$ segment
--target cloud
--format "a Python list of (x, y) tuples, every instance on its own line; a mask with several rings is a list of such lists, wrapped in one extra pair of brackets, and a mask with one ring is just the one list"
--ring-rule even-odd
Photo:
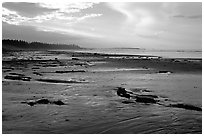
[(9, 10), (17, 12), (19, 15), (27, 17), (34, 17), (40, 15), (41, 15), (52, 12), (56, 11), (58, 9), (52, 9), (44, 7), (42, 7), (38, 4), (40, 3), (35, 3), (19, 2), (6, 2), (2, 4), (2, 7), (7, 8)]
[(70, 29), (55, 28), (51, 27), (38, 27), (37, 30), (39, 31), (50, 32), (59, 33), (65, 35), (69, 34), (67, 35), (80, 36), (84, 37), (97, 38), (102, 38), (103, 36), (101, 35), (89, 32), (86, 32), (70, 28)]
[[(14, 25), (18, 25), (25, 22), (32, 22), (34, 21), (39, 23), (46, 20), (49, 20), (55, 17), (53, 15), (49, 16), (45, 15), (34, 17), (36, 18), (31, 18), (23, 17), (17, 14), (16, 12), (7, 10), (8, 9), (3, 8), (3, 12), (4, 14), (2, 16), (2, 21), (7, 23), (8, 24)], [(63, 34), (71, 34), (80, 36), (93, 37), (97, 38), (101, 38), (102, 36), (98, 34), (94, 34), (89, 32), (84, 32), (79, 30), (75, 30), (71, 28), (60, 28), (45, 26), (44, 27), (40, 25), (29, 25), (31, 26), (35, 26), (38, 31), (53, 32)], [(101, 14), (88, 14), (81, 17), (72, 17), (62, 18), (60, 19), (69, 20), (69, 23), (73, 24), (74, 23), (79, 22), (86, 19), (94, 17), (101, 16)]]
[(108, 6), (112, 9), (122, 14), (126, 18), (124, 22), (127, 24), (125, 25), (131, 25), (137, 28), (137, 29), (142, 27), (147, 28), (145, 27), (152, 28), (153, 28), (155, 24), (162, 24), (159, 22), (165, 23), (169, 21), (172, 17), (179, 18), (194, 19), (198, 19), (202, 18), (202, 14), (201, 11), (202, 7), (201, 3), (191, 3), (185, 2), (187, 3), (167, 2), (163, 2), (165, 3), (159, 2), (155, 3), (149, 2), (148, 3), (144, 2), (128, 2), (124, 3), (108, 3)]
[(142, 38), (155, 39), (162, 38), (160, 36), (166, 32), (164, 31), (157, 31), (155, 32), (146, 34), (144, 33), (145, 34), (140, 33), (136, 34), (138, 36)]
[(43, 2), (39, 3), (40, 6), (45, 8), (52, 9), (58, 9), (58, 10), (50, 14), (45, 15), (37, 17), (40, 18), (47, 18), (52, 19), (67, 20), (69, 24), (72, 23), (83, 20), (87, 18), (99, 17), (103, 14), (88, 14), (80, 16), (72, 16), (71, 13), (76, 13), (81, 12), (86, 9), (93, 8), (94, 4), (98, 4), (95, 2), (83, 2), (73, 3), (65, 2), (67, 3), (53, 2), (48, 2), (44, 3)]
[(69, 13), (80, 12), (80, 11), (85, 9), (92, 8), (94, 4), (98, 4), (97, 3), (91, 2), (81, 2), (75, 3), (71, 2), (73, 3), (67, 2), (66, 3), (60, 2), (54, 2), (52, 1), (48, 2), (48, 1), (43, 3), (43, 1), (42, 1), (38, 4), (42, 7), (50, 9), (58, 9), (58, 12), (65, 13)]
[(184, 15), (173, 15), (175, 16), (171, 16), (175, 18), (180, 18), (193, 19), (202, 19), (202, 15), (192, 15), (188, 16)]
[(183, 15), (175, 15), (172, 17), (179, 18), (185, 18), (185, 16)]
[[(99, 38), (104, 37), (101, 35), (85, 29), (81, 29), (77, 27), (73, 28), (73, 25), (80, 23), (88, 19), (89, 19), (102, 16), (102, 14), (94, 13), (88, 13), (84, 14), (82, 10), (92, 8), (95, 3), (51, 3), (47, 2), (49, 3), (31, 3), (33, 4), (25, 3), (12, 3), (14, 4), (8, 3), (6, 7), (2, 7), (2, 21), (6, 23), (11, 25), (22, 26), (30, 26), (34, 27), (39, 33), (39, 31), (49, 33), (53, 33), (68, 36), (72, 35), (74, 36), (92, 38)], [(19, 10), (19, 8), (27, 5), (32, 6), (36, 6), (33, 8), (30, 7), (31, 10), (35, 9), (35, 10), (31, 12), (27, 7), (23, 10)], [(24, 16), (24, 11), (25, 13), (27, 9), (29, 15)], [(14, 8), (7, 9), (8, 5), (9, 5)], [(37, 9), (46, 9), (39, 12), (38, 11)], [(75, 15), (71, 14), (74, 13), (81, 13), (77, 15)], [(18, 5), (22, 5), (18, 8), (16, 6)], [(35, 16), (34, 17), (34, 12), (36, 12)]]
[[(44, 3), (38, 3), (36, 4), (32, 3), (31, 5), (27, 3), (22, 3), (18, 4), (14, 3), (5, 3), (3, 6), (7, 5), (6, 7), (9, 7), (8, 5), (10, 5), (10, 7), (15, 7), (15, 8), (12, 8), (13, 10), (10, 10), (4, 7), (3, 8), (2, 13), (3, 21), (9, 23), (7, 24), (19, 25), (23, 23), (42, 23), (43, 21), (54, 20), (63, 20), (67, 22), (68, 24), (73, 23), (84, 20), (88, 18), (92, 18), (101, 16), (103, 14), (94, 14), (96, 13), (82, 15), (78, 16), (74, 16), (69, 13), (72, 13), (81, 12), (81, 10), (92, 8), (95, 3), (90, 2), (86, 3), (51, 3), (48, 2)], [(38, 9), (43, 9), (43, 8), (51, 12), (42, 12), (44, 13), (33, 17), (24, 16), (21, 14), (27, 10), (28, 14), (30, 13), (33, 14), (34, 12), (38, 12), (37, 8)], [(25, 8), (22, 13), (20, 9), (15, 6), (19, 6), (17, 5), (21, 5), (20, 7), (28, 5), (31, 6), (35, 6), (35, 8), (29, 8), (31, 9)], [(30, 10), (34, 10), (32, 13)], [(16, 9), (18, 10), (16, 12), (15, 9)], [(38, 4), (38, 8), (37, 6)]]
[[(167, 18), (167, 16), (173, 12), (173, 8), (175, 8), (174, 4), (164, 3), (166, 4), (159, 2), (155, 3), (147, 2), (149, 3), (143, 2), (128, 2), (124, 3), (108, 3), (108, 6), (112, 9), (122, 14), (126, 18), (125, 22), (128, 24), (135, 24), (135, 26), (145, 27), (150, 26), (156, 24), (154, 23), (159, 21), (157, 20), (163, 20)], [(169, 8), (170, 7), (172, 8)]]
[(202, 15), (191, 15), (193, 16), (188, 16), (188, 18), (195, 19), (202, 19)]
[(19, 25), (20, 23), (25, 22), (29, 20), (29, 18), (18, 15), (17, 12), (8, 10), (8, 9), (2, 7), (2, 21), (7, 23), (10, 24), (15, 25)]

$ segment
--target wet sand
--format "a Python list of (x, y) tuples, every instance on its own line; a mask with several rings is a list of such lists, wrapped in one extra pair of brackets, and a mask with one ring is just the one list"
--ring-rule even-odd
[[(124, 55), (114, 55), (91, 53), (83, 53), (59, 51), (20, 51), (16, 52), (3, 52), (2, 71), (2, 101), (3, 105), (2, 112), (2, 126), (4, 134), (14, 134), (18, 133), (35, 134), (95, 134), (105, 133), (112, 134), (122, 134), (165, 133), (202, 133), (202, 111), (194, 109), (201, 109), (202, 105), (202, 59), (167, 59), (154, 56)], [(121, 87), (132, 94), (142, 96), (142, 101), (137, 101), (134, 97), (128, 98), (117, 95), (118, 87)], [(145, 103), (143, 99), (150, 96), (155, 96), (156, 103)], [(59, 105), (59, 101), (63, 103)]]

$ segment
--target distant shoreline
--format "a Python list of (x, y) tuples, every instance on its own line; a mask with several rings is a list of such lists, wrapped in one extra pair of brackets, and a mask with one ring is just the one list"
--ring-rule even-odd
[(166, 58), (170, 58), (177, 59), (175, 58), (190, 59), (202, 59), (202, 51), (171, 51), (153, 50), (141, 50), (135, 49), (137, 50), (123, 49), (116, 49), (112, 48), (106, 49), (96, 48), (98, 49), (80, 49), (75, 51), (75, 52), (88, 53), (94, 53), (106, 55), (106, 54), (116, 56), (127, 56), (132, 57), (137, 56), (141, 56), (146, 57), (144, 56), (151, 57), (157, 57)]
[(3, 39), (2, 42), (2, 47), (3, 51), (12, 50), (42, 50), (59, 49), (83, 49), (79, 46), (74, 44), (53, 44), (49, 43), (35, 42), (29, 42), (21, 40), (15, 40), (7, 39)]

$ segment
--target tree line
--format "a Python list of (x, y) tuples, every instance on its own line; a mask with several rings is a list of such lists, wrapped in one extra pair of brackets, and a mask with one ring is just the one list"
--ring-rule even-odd
[(37, 49), (35, 50), (40, 49), (79, 49), (81, 48), (77, 45), (73, 44), (52, 44), (48, 43), (36, 42), (29, 42), (22, 40), (17, 40), (7, 39), (3, 39), (2, 42), (2, 48), (5, 49), (10, 49), (8, 48), (13, 49), (11, 48), (16, 49)]

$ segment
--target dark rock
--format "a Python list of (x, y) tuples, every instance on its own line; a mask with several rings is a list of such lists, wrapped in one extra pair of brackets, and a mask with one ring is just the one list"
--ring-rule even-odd
[(27, 102), (28, 105), (33, 106), (37, 103), (35, 102), (30, 101), (32, 102)]
[(38, 81), (52, 83), (86, 83), (84, 82), (72, 80), (68, 81), (66, 80), (52, 79), (35, 79)]
[(170, 104), (170, 108), (171, 107), (181, 108), (189, 110), (202, 111), (202, 108), (198, 107), (192, 105), (179, 103), (180, 104)]
[[(119, 87), (117, 90), (117, 95), (123, 97), (128, 98), (134, 100), (134, 102), (130, 101), (123, 101), (122, 103), (128, 104), (129, 103), (134, 103), (136, 100), (136, 102), (145, 103), (156, 103), (160, 100), (155, 99), (159, 97), (157, 95), (149, 94), (141, 94), (140, 96), (140, 94), (127, 91), (125, 88)], [(143, 91), (141, 90), (143, 89), (134, 89), (134, 91), (139, 92)]]
[(68, 71), (55, 71), (55, 73), (70, 73), (83, 72), (87, 72), (84, 70), (70, 70)]
[(140, 91), (145, 92), (153, 92), (151, 90), (143, 89)]
[(136, 92), (151, 92), (153, 91), (142, 88), (132, 88), (131, 91)]
[(81, 66), (85, 65), (85, 63), (76, 63), (75, 65)]
[(117, 91), (117, 95), (122, 97), (129, 98), (130, 98), (130, 94), (128, 94), (128, 92), (124, 89), (126, 88), (119, 87)]
[(29, 81), (31, 80), (31, 77), (21, 76), (8, 76), (8, 75), (4, 77), (5, 79), (16, 80)]
[(135, 103), (134, 101), (130, 101), (124, 100), (126, 101), (122, 101), (122, 103), (126, 104)]
[(169, 71), (162, 70), (157, 73), (173, 73)]
[(60, 100), (56, 100), (58, 101), (53, 101), (53, 104), (60, 105), (65, 105), (65, 103)]
[(22, 102), (20, 103), (25, 103), (31, 106), (33, 106), (37, 104), (50, 104), (61, 105), (65, 105), (65, 103), (60, 100), (55, 101), (51, 101), (45, 98), (41, 98), (43, 99), (33, 100), (31, 100)]
[(36, 100), (36, 103), (39, 104), (49, 104), (51, 102), (49, 100), (44, 98), (45, 99), (42, 99)]
[(8, 73), (11, 75), (22, 76), (20, 77), (26, 76), (24, 74), (14, 73)]
[(136, 102), (147, 103), (156, 103), (157, 102), (154, 98), (146, 96), (136, 96)]
[(80, 60), (77, 58), (72, 58), (72, 60)]
[(36, 102), (32, 100), (28, 101), (24, 101), (20, 103), (24, 103), (29, 105), (32, 106), (33, 106), (37, 103)]

